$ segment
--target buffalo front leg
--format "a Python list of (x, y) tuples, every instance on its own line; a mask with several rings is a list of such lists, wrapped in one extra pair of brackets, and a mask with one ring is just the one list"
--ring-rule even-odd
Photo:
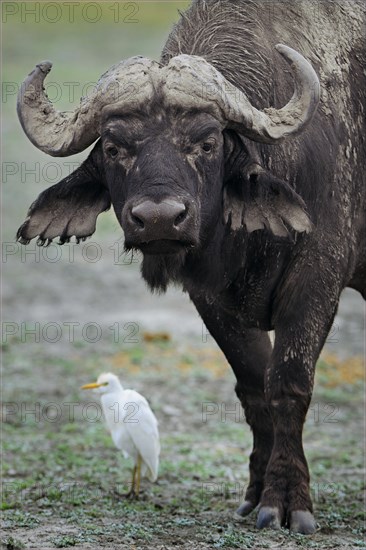
[(320, 316), (313, 313), (301, 324), (280, 322), (276, 329), (276, 339), (272, 356), (268, 366), (265, 378), (265, 393), (274, 429), (274, 441), (271, 456), (267, 466), (257, 523), (258, 528), (268, 527), (277, 528), (287, 524), (292, 531), (305, 534), (313, 533), (316, 527), (310, 494), (310, 476), (302, 442), (302, 432), (312, 393), (315, 364), (331, 325), (333, 315), (320, 323)]
[(249, 461), (249, 483), (246, 492), (244, 501), (237, 510), (237, 514), (241, 516), (246, 516), (257, 506), (260, 501), (264, 485), (264, 479), (267, 466), (272, 451), (273, 443), (273, 424), (269, 412), (269, 408), (264, 399), (264, 394), (261, 392), (251, 392), (249, 388), (242, 385), (238, 382), (236, 388), (236, 392), (242, 404), (247, 422), (251, 428), (253, 435), (253, 447)]
[(237, 378), (236, 393), (244, 409), (246, 419), (253, 433), (253, 449), (250, 456), (249, 468), (250, 476), (244, 502), (236, 512), (243, 516), (249, 514), (259, 503), (264, 483), (264, 477), (269, 459), (272, 451), (273, 437), (273, 428), (268, 405), (265, 400), (264, 391), (264, 377), (265, 369), (271, 355), (272, 347), (267, 333), (256, 329), (242, 330), (237, 318), (230, 315), (215, 304), (207, 304), (203, 299), (191, 297), (208, 329), (225, 355)]

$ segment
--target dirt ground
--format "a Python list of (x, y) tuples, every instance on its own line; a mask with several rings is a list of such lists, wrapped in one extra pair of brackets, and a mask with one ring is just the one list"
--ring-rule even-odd
[[(248, 459), (252, 439), (233, 390), (234, 378), (220, 352), (211, 345), (194, 345), (168, 340), (149, 341), (141, 334), (140, 342), (130, 344), (110, 342), (108, 351), (100, 353), (84, 342), (74, 342), (57, 353), (48, 346), (28, 342), (26, 346), (13, 337), (4, 348), (4, 358), (8, 366), (3, 399), (3, 432), (4, 444), (3, 479), (2, 548), (9, 550), (21, 548), (40, 550), (71, 547), (82, 549), (141, 549), (284, 548), (349, 549), (364, 548), (363, 498), (364, 482), (363, 457), (363, 375), (361, 359), (341, 361), (330, 356), (318, 365), (317, 387), (308, 416), (304, 439), (312, 477), (311, 488), (319, 530), (312, 536), (291, 535), (286, 531), (256, 531), (254, 514), (242, 520), (233, 514), (242, 500), (248, 479)], [(131, 463), (120, 457), (103, 425), (98, 398), (79, 389), (82, 384), (94, 380), (101, 371), (112, 371), (119, 375), (125, 387), (133, 387), (146, 396), (158, 418), (162, 445), (159, 479), (155, 485), (144, 480), (140, 501), (129, 501), (124, 498), (131, 475)]]

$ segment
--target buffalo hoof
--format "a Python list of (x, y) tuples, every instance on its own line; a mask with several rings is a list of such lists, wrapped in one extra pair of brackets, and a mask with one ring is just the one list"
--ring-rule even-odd
[(290, 531), (296, 533), (308, 535), (314, 533), (316, 529), (316, 524), (313, 516), (310, 511), (297, 510), (290, 513)]
[(242, 517), (246, 516), (251, 513), (256, 506), (250, 501), (246, 500), (243, 504), (242, 503), (236, 511), (236, 514)]
[(261, 529), (265, 528), (280, 529), (281, 527), (281, 520), (278, 508), (265, 506), (260, 508), (257, 520), (257, 528)]

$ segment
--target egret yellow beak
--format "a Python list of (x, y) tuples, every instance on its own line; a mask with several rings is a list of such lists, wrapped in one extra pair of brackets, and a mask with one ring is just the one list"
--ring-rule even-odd
[(108, 382), (104, 382), (106, 383), (91, 383), (83, 385), (83, 386), (80, 388), (85, 390), (92, 389), (99, 388), (99, 387), (108, 385)]

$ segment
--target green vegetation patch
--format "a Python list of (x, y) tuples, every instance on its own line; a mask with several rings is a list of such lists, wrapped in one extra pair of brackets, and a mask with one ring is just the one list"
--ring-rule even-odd
[[(150, 340), (128, 346), (111, 343), (107, 353), (89, 353), (87, 348), (72, 345), (67, 355), (47, 354), (47, 348), (25, 346), (15, 340), (4, 349), (6, 368), (3, 416), (3, 501), (2, 505), (4, 548), (26, 543), (31, 533), (42, 533), (38, 548), (59, 548), (86, 545), (121, 548), (154, 548), (158, 545), (199, 545), (203, 548), (271, 548), (274, 543), (284, 548), (362, 548), (364, 518), (362, 509), (363, 469), (362, 441), (363, 427), (362, 409), (363, 389), (358, 379), (334, 386), (323, 380), (328, 367), (323, 361), (305, 428), (304, 441), (312, 476), (311, 490), (319, 529), (312, 537), (292, 536), (285, 530), (275, 533), (255, 530), (255, 514), (243, 519), (235, 519), (234, 512), (243, 499), (248, 479), (248, 459), (251, 449), (251, 435), (234, 392), (234, 378), (221, 353), (215, 348), (177, 344), (173, 341)], [(137, 501), (126, 500), (133, 465), (118, 452), (104, 426), (98, 397), (79, 389), (82, 384), (95, 380), (102, 369), (119, 375), (124, 386), (134, 388), (147, 397), (159, 420), (162, 447), (159, 479), (155, 485), (143, 480), (141, 498)]]

